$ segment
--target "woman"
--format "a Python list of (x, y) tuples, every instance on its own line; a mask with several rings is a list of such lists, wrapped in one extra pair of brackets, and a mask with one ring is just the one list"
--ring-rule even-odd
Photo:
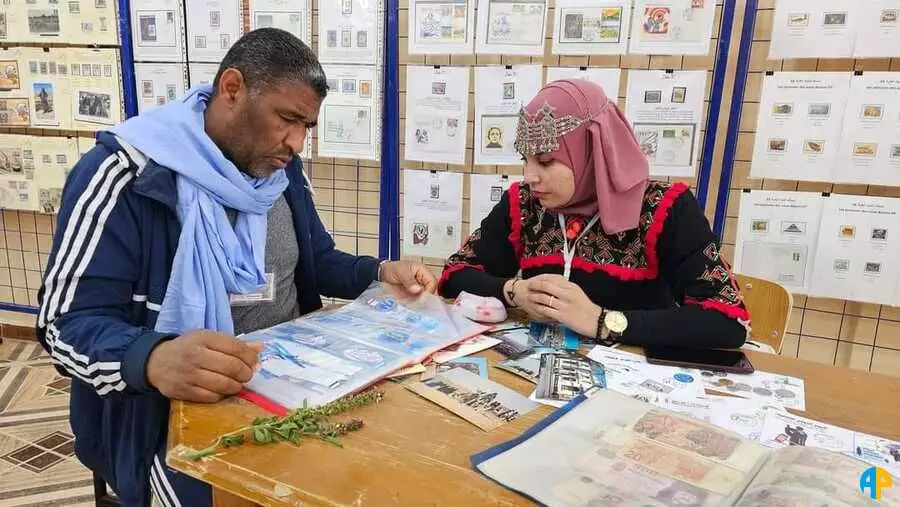
[(515, 147), (523, 155), (525, 182), (513, 185), (462, 248), (448, 260), (438, 289), (446, 297), (454, 297), (462, 291), (499, 298), (511, 307), (520, 307), (534, 320), (556, 322), (584, 336), (641, 345), (668, 344), (699, 348), (739, 348), (747, 338), (749, 318), (733, 274), (720, 254), (708, 221), (686, 184), (649, 181), (649, 166), (624, 116), (598, 85), (582, 80), (562, 80), (547, 84), (520, 114)]

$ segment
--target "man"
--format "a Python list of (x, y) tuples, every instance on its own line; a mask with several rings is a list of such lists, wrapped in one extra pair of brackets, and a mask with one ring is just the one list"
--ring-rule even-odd
[(109, 482), (125, 506), (146, 506), (152, 494), (162, 506), (209, 506), (210, 488), (164, 466), (169, 399), (212, 403), (239, 392), (257, 367), (259, 348), (236, 339), (234, 335), (284, 322), (322, 307), (320, 295), (349, 299), (359, 296), (375, 279), (413, 293), (434, 292), (435, 280), (424, 266), (405, 262), (388, 263), (338, 252), (318, 216), (298, 157), (309, 129), (314, 127), (327, 90), (326, 77), (311, 49), (287, 32), (271, 28), (252, 31), (236, 42), (223, 61), (212, 86), (195, 88), (183, 98), (99, 134), (97, 145), (71, 171), (64, 192), (53, 249), (39, 296), (38, 336), (61, 371), (74, 379), (71, 390), (71, 420), (78, 459)]

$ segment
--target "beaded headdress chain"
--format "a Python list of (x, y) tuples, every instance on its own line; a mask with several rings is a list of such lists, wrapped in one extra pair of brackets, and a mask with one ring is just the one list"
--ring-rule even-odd
[[(553, 108), (546, 102), (534, 115), (530, 115), (523, 106), (520, 110), (516, 132), (515, 149), (522, 155), (533, 155), (554, 152), (560, 148), (559, 138), (575, 130), (598, 115), (607, 107), (609, 103), (591, 116), (586, 118), (579, 118), (573, 115), (567, 115), (561, 118), (555, 118), (553, 114)], [(542, 119), (535, 121), (538, 116)]]

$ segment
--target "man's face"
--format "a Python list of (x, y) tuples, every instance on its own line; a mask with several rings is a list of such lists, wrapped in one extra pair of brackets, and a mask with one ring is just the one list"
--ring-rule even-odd
[(302, 151), (308, 129), (315, 127), (322, 100), (310, 86), (297, 83), (286, 83), (274, 88), (248, 92), (245, 86), (242, 91), (231, 96), (228, 111), (228, 126), (222, 148), (226, 155), (242, 171), (256, 178), (266, 178), (287, 165), (295, 153)]

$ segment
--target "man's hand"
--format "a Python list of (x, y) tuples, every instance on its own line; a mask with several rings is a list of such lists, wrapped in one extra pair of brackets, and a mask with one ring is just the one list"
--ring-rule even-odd
[(538, 275), (528, 281), (528, 300), (530, 304), (529, 312), (534, 311), (545, 320), (559, 323), (575, 332), (588, 337), (596, 337), (598, 321), (603, 309), (593, 303), (579, 286), (558, 275)]
[(401, 288), (407, 293), (413, 295), (417, 295), (424, 292), (429, 293), (435, 293), (437, 286), (437, 280), (427, 267), (422, 264), (408, 261), (398, 261), (383, 263), (380, 269), (380, 282)]
[(230, 336), (210, 331), (195, 331), (161, 343), (154, 348), (148, 359), (146, 373), (148, 382), (168, 398), (188, 401), (214, 403), (227, 396), (237, 394), (251, 378), (259, 362), (258, 356), (262, 348), (262, 343), (246, 343)]

